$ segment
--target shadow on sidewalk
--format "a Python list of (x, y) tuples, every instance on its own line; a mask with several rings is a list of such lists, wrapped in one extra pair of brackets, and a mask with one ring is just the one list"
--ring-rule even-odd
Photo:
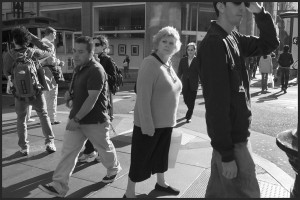
[(183, 120), (185, 120), (185, 117), (183, 117), (178, 119), (177, 118), (177, 123), (175, 127), (173, 128), (177, 128), (182, 126), (187, 123)]
[[(38, 188), (38, 185), (42, 184), (46, 184), (50, 182), (51, 182), (53, 173), (53, 171), (51, 171), (43, 174), (20, 182), (16, 184), (10, 186), (6, 188), (2, 186), (2, 198), (24, 198), (30, 195), (32, 191)], [(73, 173), (75, 173), (88, 167), (95, 164), (99, 164), (96, 162), (92, 162), (88, 163), (83, 163), (78, 165), (77, 164)], [(78, 197), (77, 195), (76, 193), (76, 197)], [(72, 195), (73, 196), (74, 192)]]
[[(147, 196), (146, 198), (153, 198), (162, 197), (163, 198), (165, 196), (170, 196), (170, 194), (168, 193), (163, 192), (155, 190), (154, 188)], [(176, 197), (175, 195), (174, 197)], [(142, 196), (141, 198), (143, 198)]]
[[(259, 98), (258, 97), (258, 101), (255, 103), (262, 103), (266, 101), (270, 101), (277, 100), (279, 96), (284, 95), (283, 91), (282, 94), (281, 91), (278, 91), (278, 92), (271, 94), (271, 95)], [(280, 92), (281, 94), (279, 94)]]
[[(5, 135), (13, 133), (17, 133), (17, 122), (13, 122), (15, 123), (2, 124), (2, 135)], [(27, 124), (27, 130), (39, 128), (41, 127), (41, 124), (38, 122), (34, 123), (33, 125), (33, 123)], [(3, 130), (4, 127), (8, 127), (6, 126), (13, 126), (12, 128), (6, 129)]]
[(46, 173), (33, 178), (31, 178), (10, 186), (6, 188), (4, 187), (2, 187), (2, 198), (25, 198), (25, 197), (30, 195), (31, 191), (35, 189), (41, 184), (46, 184), (52, 177), (53, 172), (48, 172)]
[[(28, 157), (26, 157), (22, 156), (20, 152), (18, 151), (13, 154), (7, 157), (3, 158), (2, 159), (2, 168), (12, 165), (27, 161), (40, 159), (50, 154), (47, 152), (46, 151), (39, 154)], [(10, 161), (13, 160), (15, 161), (4, 163), (3, 165), (3, 162), (8, 161)], [(19, 158), (21, 159), (18, 159)]]
[(96, 183), (95, 183), (91, 185), (84, 187), (77, 191), (65, 197), (66, 198), (83, 198), (90, 194), (94, 192), (96, 192), (103, 188), (107, 185), (108, 185), (108, 183), (98, 182)]

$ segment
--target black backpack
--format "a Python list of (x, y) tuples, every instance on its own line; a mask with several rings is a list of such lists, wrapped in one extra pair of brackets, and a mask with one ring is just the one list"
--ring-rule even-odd
[[(108, 76), (108, 83), (110, 91), (114, 94), (118, 91), (120, 86), (123, 85), (123, 78), (121, 70), (119, 69), (113, 59), (105, 54), (101, 54), (99, 58), (100, 60), (100, 64), (103, 65), (104, 69)], [(113, 67), (115, 73), (109, 73), (112, 71), (106, 68)]]
[(8, 51), (9, 55), (14, 59), (12, 70), (12, 81), (13, 85), (12, 92), (15, 97), (20, 100), (25, 101), (30, 101), (36, 99), (37, 95), (41, 94), (42, 90), (42, 86), (39, 81), (37, 71), (36, 65), (36, 61), (33, 61), (32, 57), (34, 53), (34, 50), (30, 51), (29, 47), (24, 53), (17, 52), (14, 50)]

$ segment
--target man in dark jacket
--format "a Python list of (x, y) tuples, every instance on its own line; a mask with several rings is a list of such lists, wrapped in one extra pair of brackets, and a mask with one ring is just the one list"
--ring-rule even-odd
[(289, 49), (290, 49), (288, 45), (285, 45), (283, 49), (283, 53), (279, 56), (278, 62), (280, 66), (279, 71), (280, 69), (281, 79), (281, 90), (285, 92), (283, 93), (288, 93), (286, 92), (287, 88), (289, 79), (290, 66), (294, 63), (294, 61), (291, 53), (289, 53)]
[[(206, 35), (201, 44), (197, 54), (200, 64), (200, 78), (202, 82), (204, 99), (205, 99), (207, 131), (210, 138), (213, 151), (211, 165), (211, 174), (207, 188), (205, 197), (225, 198), (236, 197), (260, 197), (260, 192), (258, 183), (255, 172), (255, 166), (251, 153), (251, 148), (248, 138), (250, 136), (251, 112), (251, 106), (249, 88), (249, 81), (247, 71), (245, 65), (245, 57), (249, 57), (269, 54), (279, 45), (273, 21), (270, 14), (256, 2), (213, 2), (218, 19), (212, 23)], [(246, 8), (250, 12), (254, 14), (255, 20), (260, 31), (260, 37), (242, 35), (233, 29), (239, 25)]]

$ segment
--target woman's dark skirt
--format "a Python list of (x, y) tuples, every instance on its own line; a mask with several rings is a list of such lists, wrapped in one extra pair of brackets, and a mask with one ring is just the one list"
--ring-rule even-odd
[(141, 128), (134, 125), (133, 131), (131, 151), (131, 163), (129, 173), (129, 177), (131, 181), (136, 182), (140, 182), (150, 178), (151, 174), (160, 173), (165, 173), (168, 169), (168, 158), (171, 139), (172, 132), (173, 128), (172, 127), (164, 128), (159, 128), (155, 129), (154, 136), (150, 136), (143, 134)]

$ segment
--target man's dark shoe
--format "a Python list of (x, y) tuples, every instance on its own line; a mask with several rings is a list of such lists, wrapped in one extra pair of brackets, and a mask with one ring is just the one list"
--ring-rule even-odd
[(46, 185), (39, 185), (38, 187), (43, 191), (51, 195), (53, 195), (57, 197), (63, 197), (66, 195), (60, 194), (58, 193), (54, 187), (48, 184), (44, 184)]
[(286, 89), (283, 89), (284, 93), (287, 93)]
[(61, 121), (55, 121), (50, 123), (52, 124), (50, 125), (56, 125), (61, 123)]
[(115, 175), (111, 175), (111, 176), (106, 175), (102, 180), (102, 182), (107, 183), (112, 183), (115, 179), (117, 175), (116, 173)]
[(171, 194), (177, 195), (181, 192), (179, 190), (170, 186), (166, 187), (166, 188), (161, 186), (157, 183), (156, 182), (155, 189), (156, 190), (164, 192)]

